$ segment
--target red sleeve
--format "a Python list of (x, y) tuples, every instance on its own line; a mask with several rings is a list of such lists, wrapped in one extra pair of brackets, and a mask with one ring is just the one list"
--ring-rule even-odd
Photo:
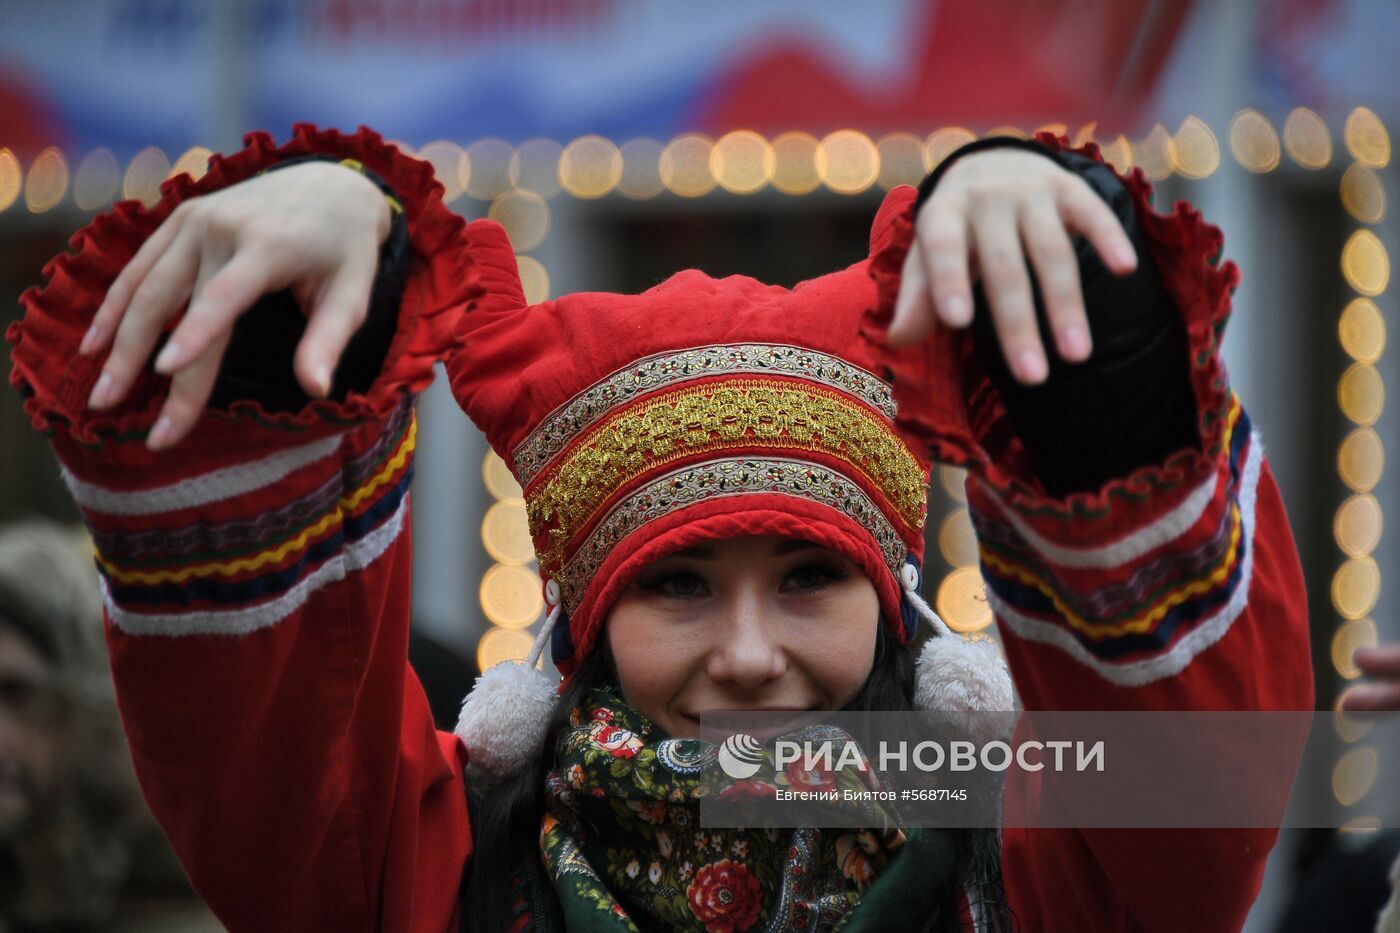
[[(67, 484), (93, 535), (121, 712), (144, 794), (202, 896), (230, 930), (442, 931), (453, 921), (461, 875), (472, 846), (463, 783), (464, 756), (455, 737), (435, 732), (422, 691), (406, 664), (410, 587), (409, 491), (416, 434), (414, 398), (431, 380), (433, 364), (450, 352), (458, 319), (477, 289), (466, 227), (444, 207), (429, 166), (403, 156), (365, 129), (351, 137), (300, 125), (283, 147), (259, 133), (238, 154), (213, 160), (204, 179), (169, 181), (156, 208), (123, 202), (73, 237), (75, 250), (46, 266), (47, 284), (23, 295), (24, 318), (10, 330), (14, 383), (35, 426), (50, 435)], [(339, 402), (315, 401), (296, 412), (272, 413), (247, 400), (206, 415), (188, 438), (170, 452), (152, 454), (143, 443), (169, 385), (148, 368), (123, 406), (108, 413), (89, 412), (84, 405), (102, 360), (77, 356), (76, 348), (110, 282), (143, 240), (180, 201), (239, 181), (284, 157), (317, 151), (357, 159), (392, 185), (406, 208), (415, 258), (384, 367), (368, 392)]]
[[(1139, 170), (1127, 179), (1165, 285), (1185, 319), (1190, 347), (1189, 371), (1197, 406), (1199, 445), (1067, 499), (1050, 498), (1032, 474), (995, 391), (978, 364), (969, 332), (941, 329), (923, 346), (895, 352), (882, 344), (914, 226), (912, 200), (893, 224), (893, 234), (871, 262), (881, 297), (865, 328), (894, 375), (901, 422), (937, 460), (968, 467), (967, 496), (978, 538), (981, 568), (1021, 701), (1029, 710), (1310, 710), (1313, 700), (1304, 582), (1287, 518), (1260, 442), (1229, 382), (1218, 351), (1238, 273), (1233, 263), (1216, 264), (1224, 238), (1185, 203), (1163, 216), (1149, 207), (1150, 187)], [(1003, 868), (1012, 909), (1033, 929), (1099, 930), (1140, 929), (1238, 930), (1255, 896), (1275, 830), (1009, 830), (1005, 834)], [(1082, 153), (1100, 158), (1092, 143)]]

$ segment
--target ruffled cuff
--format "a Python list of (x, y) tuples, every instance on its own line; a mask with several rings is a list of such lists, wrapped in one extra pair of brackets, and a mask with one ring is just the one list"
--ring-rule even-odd
[[(913, 236), (916, 205), (912, 201), (894, 219), (891, 233), (872, 254), (870, 269), (878, 290), (878, 303), (863, 320), (862, 335), (892, 375), (901, 428), (936, 460), (965, 467), (1002, 502), (1063, 543), (1101, 541), (1108, 535), (1154, 521), (1229, 461), (1227, 422), (1232, 398), (1218, 348), (1230, 310), (1230, 295), (1240, 276), (1234, 263), (1216, 264), (1224, 241), (1219, 229), (1204, 222), (1198, 212), (1182, 201), (1170, 214), (1157, 214), (1150, 205), (1151, 186), (1139, 169), (1122, 180), (1133, 199), (1164, 286), (1184, 319), (1189, 347), (1189, 377), (1194, 396), (1199, 449), (1183, 448), (1159, 463), (1141, 467), (1089, 490), (1052, 497), (1034, 474), (1000, 398), (975, 351), (971, 331), (938, 327), (930, 339), (917, 347), (890, 348), (884, 336), (892, 318), (903, 263)], [(1096, 144), (1070, 150), (1067, 140), (1042, 133), (1036, 142), (1104, 162)]]
[(208, 411), (186, 443), (222, 434), (218, 425), (246, 421), (281, 429), (342, 427), (389, 416), (406, 396), (421, 392), (431, 380), (433, 364), (447, 356), (455, 344), (457, 311), (480, 292), (463, 219), (446, 208), (430, 164), (407, 157), (366, 127), (351, 135), (298, 123), (290, 140), (279, 146), (265, 133), (250, 133), (241, 152), (211, 158), (207, 172), (198, 182), (183, 174), (164, 183), (160, 202), (150, 209), (135, 201), (122, 201), (75, 234), (70, 241), (75, 250), (52, 259), (42, 270), (48, 283), (28, 289), (21, 297), (24, 316), (7, 330), (12, 360), (11, 384), (24, 396), (24, 408), (37, 430), (66, 435), (81, 445), (101, 444), (106, 439), (144, 437), (161, 409), (170, 381), (146, 366), (119, 407), (101, 412), (88, 410), (86, 402), (101, 369), (102, 355), (80, 357), (76, 350), (110, 284), (144, 241), (182, 201), (238, 183), (285, 159), (316, 153), (356, 159), (394, 188), (407, 216), (409, 241), (415, 258), (399, 307), (397, 327), (378, 375), (364, 392), (350, 391), (343, 400), (312, 400), (295, 411), (274, 411), (252, 399), (233, 400), (226, 409)]

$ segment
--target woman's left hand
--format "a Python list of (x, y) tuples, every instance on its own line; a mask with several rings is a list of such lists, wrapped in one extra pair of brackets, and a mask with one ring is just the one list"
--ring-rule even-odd
[(1343, 699), (1342, 708), (1350, 712), (1400, 711), (1400, 644), (1386, 644), (1377, 647), (1358, 649), (1353, 658), (1355, 664), (1372, 682), (1348, 689)]
[(938, 321), (953, 329), (969, 326), (973, 313), (972, 284), (980, 274), (995, 329), (1010, 371), (1023, 383), (1036, 384), (1047, 378), (1048, 364), (1037, 325), (1027, 259), (1038, 280), (1059, 355), (1068, 362), (1087, 360), (1092, 349), (1072, 233), (1082, 234), (1093, 245), (1111, 272), (1123, 276), (1135, 270), (1138, 259), (1129, 238), (1111, 209), (1084, 181), (1045, 156), (1021, 149), (1001, 148), (971, 153), (950, 167), (916, 217), (916, 234), (903, 267), (902, 282), (888, 336), (895, 345), (914, 343), (928, 335)]

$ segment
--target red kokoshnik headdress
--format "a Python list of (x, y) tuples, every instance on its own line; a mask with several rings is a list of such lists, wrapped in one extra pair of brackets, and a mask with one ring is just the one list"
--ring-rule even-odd
[[(464, 315), (459, 351), (447, 367), (455, 396), (520, 482), (551, 611), (528, 668), (549, 638), (554, 662), (567, 677), (595, 647), (609, 608), (642, 568), (669, 553), (708, 540), (773, 533), (811, 541), (849, 556), (868, 575), (878, 593), (884, 619), (901, 643), (912, 639), (920, 615), (947, 632), (918, 594), (930, 466), (898, 430), (892, 389), (860, 326), (879, 298), (868, 260), (788, 289), (737, 276), (718, 279), (688, 270), (637, 296), (584, 292), (526, 307), (513, 253), (503, 234), (473, 223), (472, 249), (486, 294)], [(552, 689), (516, 682), (525, 672), (503, 664), (484, 677), (465, 705), (459, 734), (486, 759), (486, 770), (508, 770), (517, 763), (510, 736), (552, 699)], [(902, 187), (888, 195), (872, 226), (871, 256), (888, 244), (898, 216), (909, 212), (914, 190)], [(976, 676), (1009, 708), (1004, 669), (996, 665), (1000, 680), (979, 667)], [(940, 638), (944, 649), (972, 651), (966, 659), (987, 666), (986, 648)], [(532, 688), (535, 705), (521, 700)]]

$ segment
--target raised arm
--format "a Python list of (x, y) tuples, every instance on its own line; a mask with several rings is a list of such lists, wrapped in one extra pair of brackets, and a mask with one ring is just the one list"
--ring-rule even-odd
[[(969, 151), (929, 182), (871, 266), (882, 296), (866, 328), (894, 375), (901, 418), (941, 461), (969, 467), (968, 491), (990, 597), (1010, 640), (1007, 652), (1029, 708), (1311, 708), (1310, 673), (1296, 552), (1266, 464), (1217, 352), (1238, 270), (1216, 262), (1223, 238), (1184, 203), (1166, 217), (1151, 210), (1144, 178), (1117, 179), (1097, 158), (1097, 149), (1072, 154), (1044, 136), (1038, 152)], [(1266, 673), (1276, 690), (1260, 690), (1260, 678), (1214, 677), (1197, 684), (1190, 674), (1198, 657), (1222, 639), (1256, 596), (1284, 605), (1271, 624), (1289, 636), (1274, 642), (1287, 659)], [(965, 271), (964, 284), (979, 313), (956, 314), (930, 296), (957, 292), (931, 286), (947, 242), (931, 245), (938, 221), (949, 212), (984, 242), (1002, 236), (994, 274), (1014, 283), (994, 282), (986, 247), (973, 259), (982, 279), (975, 290)], [(1041, 196), (1059, 222), (1058, 243), (1046, 249), (1026, 226)], [(994, 158), (1036, 159), (1049, 180), (998, 178)], [(1053, 666), (1074, 659), (1099, 676), (1039, 677), (1026, 651)], [(1017, 358), (1040, 352), (1047, 331), (1057, 344), (1047, 369), (1018, 370)], [(1075, 361), (1064, 335), (1077, 324), (1094, 333)], [(1101, 216), (1080, 203), (1055, 202), (1056, 190), (1093, 198)], [(1135, 251), (1138, 261), (1116, 268), (1102, 256)], [(1076, 245), (1070, 233), (1099, 230)], [(1042, 302), (1031, 287), (1038, 278), (1048, 298)], [(1078, 297), (1055, 297), (1069, 283)], [(974, 233), (983, 222), (1001, 232)]]
[[(981, 568), (1020, 697), (1028, 709), (1233, 710), (1311, 709), (1313, 703), (1303, 580), (1286, 515), (1257, 438), (1217, 355), (1238, 271), (1216, 263), (1223, 238), (1185, 204), (1166, 217), (1151, 210), (1142, 174), (1121, 180), (1108, 173), (1092, 147), (1071, 155), (1055, 139), (1040, 137), (1041, 152), (1004, 155), (1040, 158), (1056, 180), (1027, 190), (988, 176), (997, 152), (963, 152), (871, 265), (882, 295), (867, 332), (879, 344), (887, 332), (907, 345), (886, 351), (903, 422), (923, 438), (936, 459), (968, 467), (968, 502), (978, 535)], [(1253, 901), (1273, 831), (1141, 831), (1007, 830), (1004, 865), (1013, 909), (1022, 915), (1063, 917), (1069, 928), (1237, 929)], [(960, 195), (970, 203), (1003, 202), (1000, 244), (999, 252), (979, 240), (983, 289), (961, 309), (958, 286), (941, 288), (933, 236)], [(1137, 268), (1116, 260), (1119, 233), (1137, 244)], [(1085, 190), (1117, 221), (1107, 226), (1078, 194)], [(1031, 359), (1044, 343), (1058, 351), (1048, 367)], [(1092, 352), (1072, 333), (1077, 324), (1089, 329)], [(1029, 285), (1037, 279), (1045, 296), (1038, 313)], [(1065, 232), (1085, 234), (1088, 242), (1074, 246)]]
[[(301, 126), (285, 146), (254, 135), (243, 152), (213, 161), (204, 179), (171, 181), (155, 209), (122, 203), (73, 237), (77, 251), (46, 266), (49, 283), (24, 295), (25, 317), (11, 331), (15, 384), (36, 427), (50, 433), (65, 479), (94, 536), (119, 702), (144, 793), (201, 894), (230, 929), (446, 929), (470, 843), (457, 741), (434, 732), (426, 703), (406, 663), (410, 582), (409, 485), (416, 434), (413, 401), (452, 346), (458, 317), (477, 291), (467, 228), (443, 206), (429, 167), (404, 157), (366, 130), (350, 137)], [(285, 160), (315, 154), (336, 158), (258, 175)], [(393, 205), (360, 172), (361, 166), (393, 191)]]

